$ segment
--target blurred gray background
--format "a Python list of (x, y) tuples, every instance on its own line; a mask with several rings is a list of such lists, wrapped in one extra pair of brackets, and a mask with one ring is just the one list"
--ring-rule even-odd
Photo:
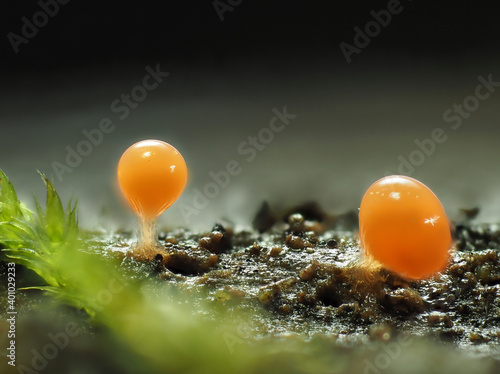
[[(494, 3), (446, 2), (440, 4), (401, 2), (402, 12), (392, 15), (391, 21), (348, 63), (339, 46), (342, 41), (354, 46), (355, 26), (362, 28), (374, 18), (370, 12), (387, 9), (387, 2), (332, 5), (318, 0), (307, 5), (291, 2), (239, 4), (220, 18), (212, 2), (190, 2), (190, 6), (171, 3), (97, 8), (95, 4), (67, 4), (15, 54), (8, 38), (4, 38), (5, 56), (1, 70), (0, 105), (0, 166), (13, 180), (21, 199), (31, 204), (33, 192), (43, 200), (44, 189), (36, 169), (53, 177), (58, 190), (66, 201), (72, 195), (78, 197), (83, 225), (90, 228), (134, 228), (134, 216), (122, 202), (116, 184), (116, 165), (123, 151), (134, 142), (154, 137), (173, 144), (183, 155), (189, 168), (189, 182), (181, 198), (161, 218), (161, 225), (208, 229), (217, 219), (248, 226), (263, 199), (278, 209), (314, 199), (332, 214), (357, 208), (365, 190), (377, 179), (389, 173), (403, 173), (421, 180), (437, 194), (451, 218), (458, 218), (459, 208), (481, 207), (477, 221), (500, 222), (499, 172), (500, 86), (493, 93), (484, 88), (480, 92), (490, 94), (462, 119), (460, 128), (442, 118), (445, 112), (475, 95), (479, 75), (500, 82), (498, 23), (494, 18)], [(103, 118), (110, 118), (115, 128), (60, 181), (53, 169), (53, 162), (65, 163), (68, 147), (75, 148), (85, 138), (82, 131), (96, 129)], [(197, 214), (185, 219), (180, 206), (193, 206), (193, 197), (213, 180), (208, 173), (224, 170), (229, 160), (237, 160), (242, 170)], [(269, 125), (275, 107), (281, 111), (284, 106), (296, 117), (248, 163), (237, 147)], [(156, 67), (171, 74), (122, 120), (110, 104), (143, 83), (147, 66)], [(38, 10), (36, 2), (28, 6), (11, 5), (5, 34), (12, 31), (20, 33), (23, 15), (29, 18)], [(438, 127), (447, 138), (419, 161), (415, 141), (429, 139)], [(400, 167), (402, 158), (409, 161), (410, 169)]]

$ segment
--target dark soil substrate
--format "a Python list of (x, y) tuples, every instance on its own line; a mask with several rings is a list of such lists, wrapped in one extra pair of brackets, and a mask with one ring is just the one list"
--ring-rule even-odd
[[(317, 333), (324, 333), (336, 336), (341, 340), (375, 338), (396, 332), (403, 332), (447, 342), (460, 347), (475, 345), (483, 352), (500, 343), (500, 304), (499, 300), (500, 268), (498, 254), (500, 247), (500, 227), (496, 225), (478, 225), (469, 223), (470, 211), (465, 211), (463, 223), (455, 223), (456, 242), (451, 263), (447, 270), (433, 279), (421, 281), (408, 281), (383, 269), (363, 266), (357, 236), (357, 215), (353, 212), (337, 216), (327, 215), (316, 203), (305, 204), (280, 214), (275, 214), (265, 202), (253, 221), (254, 230), (233, 232), (229, 225), (216, 224), (211, 231), (200, 235), (186, 230), (177, 230), (159, 234), (159, 239), (162, 247), (150, 262), (154, 268), (153, 275), (189, 293), (228, 307), (253, 311), (253, 321), (262, 335), (281, 335), (299, 333), (311, 336)], [(126, 239), (122, 236), (115, 248), (126, 245)], [(136, 262), (129, 256), (124, 256), (124, 263)]]

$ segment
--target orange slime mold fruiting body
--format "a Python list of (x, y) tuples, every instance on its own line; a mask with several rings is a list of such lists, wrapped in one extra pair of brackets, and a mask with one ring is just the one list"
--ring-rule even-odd
[(165, 142), (157, 140), (145, 140), (134, 144), (127, 149), (120, 158), (117, 170), (119, 184), (123, 192), (139, 219), (141, 227), (141, 240), (139, 244), (143, 247), (155, 244), (156, 220), (181, 194), (186, 184), (187, 178), (187, 166), (181, 154), (172, 146)]
[(386, 268), (395, 272), (406, 278), (419, 279), (427, 278), (445, 269), (449, 261), (452, 241), (449, 223), (444, 209), (435, 194), (426, 186), (420, 182), (410, 177), (396, 175), (382, 178), (371, 185), (365, 194), (361, 202), (359, 214), (359, 225), (361, 245), (367, 255), (380, 263)]
[(181, 195), (187, 180), (187, 168), (184, 160), (180, 153), (170, 144), (157, 140), (144, 140), (130, 146), (123, 154), (118, 165), (118, 179), (121, 189), (136, 213), (149, 219), (156, 218), (160, 215)]

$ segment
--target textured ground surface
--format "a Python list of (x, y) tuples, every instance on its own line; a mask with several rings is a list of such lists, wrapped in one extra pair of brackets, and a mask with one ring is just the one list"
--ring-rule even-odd
[[(158, 251), (145, 260), (140, 252), (130, 254), (136, 240), (130, 232), (120, 231), (112, 235), (95, 233), (96, 248), (105, 257), (116, 257), (121, 260), (121, 266), (133, 272), (132, 281), (147, 278), (155, 280), (142, 290), (155, 297), (155, 284), (170, 285), (176, 300), (190, 305), (203, 320), (217, 325), (221, 322), (217, 310), (235, 316), (238, 329), (219, 349), (231, 355), (238, 348), (270, 346), (285, 339), (290, 345), (314, 352), (314, 361), (333, 360), (332, 373), (444, 373), (497, 373), (500, 366), (500, 304), (498, 300), (500, 269), (498, 254), (500, 247), (500, 227), (496, 225), (478, 225), (470, 222), (475, 210), (463, 212), (462, 222), (455, 222), (456, 243), (450, 266), (444, 273), (431, 280), (409, 282), (380, 268), (366, 266), (361, 259), (357, 237), (357, 217), (355, 211), (335, 216), (327, 214), (317, 204), (309, 203), (284, 211), (274, 211), (264, 203), (253, 221), (253, 229), (235, 232), (228, 223), (216, 224), (205, 234), (182, 229), (160, 231)], [(63, 331), (65, 321), (76, 322), (82, 333), (51, 362), (47, 372), (82, 372), (105, 373), (122, 372), (142, 363), (138, 357), (131, 356), (106, 328), (91, 323), (85, 314), (71, 308), (58, 308), (52, 299), (39, 292), (19, 292), (16, 303), (19, 315), (17, 337), (19, 363), (28, 364), (33, 360), (33, 347), (43, 349), (54, 332)], [(260, 364), (273, 372), (280, 366), (279, 359), (288, 360), (286, 351), (269, 352), (268, 361), (258, 362), (248, 372), (261, 372)], [(18, 267), (18, 288), (38, 282), (32, 274)], [(0, 331), (5, 339), (8, 324), (2, 319)], [(311, 367), (304, 363), (305, 367), (293, 369), (298, 373), (310, 372)], [(165, 336), (150, 336), (161, 343)], [(115, 362), (108, 360), (115, 355), (121, 358)], [(4, 264), (0, 275), (5, 278)]]
[[(382, 269), (368, 269), (360, 264), (359, 246), (355, 236), (357, 221), (355, 212), (339, 216), (327, 216), (317, 204), (306, 204), (280, 214), (273, 213), (267, 204), (263, 204), (253, 223), (255, 231), (235, 232), (218, 224), (209, 232), (200, 235), (181, 230), (159, 234), (163, 248), (151, 262), (154, 275), (197, 297), (224, 304), (229, 308), (253, 310), (253, 322), (258, 326), (260, 335), (285, 335), (296, 333), (312, 336), (319, 333), (335, 336), (342, 342), (361, 342), (367, 339), (383, 339), (394, 334), (405, 333), (429, 338), (490, 355), (497, 355), (500, 338), (500, 303), (498, 299), (500, 268), (498, 253), (500, 246), (500, 227), (491, 225), (456, 224), (456, 243), (450, 266), (444, 273), (431, 280), (409, 282)], [(130, 241), (123, 235), (108, 247), (121, 257), (128, 248)], [(123, 264), (134, 265), (136, 261), (126, 256)]]

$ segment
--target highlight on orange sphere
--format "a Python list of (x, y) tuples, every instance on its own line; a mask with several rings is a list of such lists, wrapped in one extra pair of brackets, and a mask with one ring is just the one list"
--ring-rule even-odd
[(450, 249), (453, 243), (450, 230), (449, 222), (443, 207), (437, 197), (427, 186), (415, 179), (406, 176), (395, 175), (382, 178), (371, 185), (363, 196), (359, 211), (359, 225), (361, 245), (367, 256), (377, 261), (384, 267), (404, 277), (414, 279), (421, 279), (428, 278), (445, 269), (450, 259)]
[(120, 158), (117, 169), (118, 181), (121, 189), (140, 221), (141, 237), (139, 245), (143, 248), (156, 246), (156, 220), (166, 209), (172, 205), (183, 192), (187, 179), (187, 166), (181, 154), (171, 145), (163, 141), (150, 139), (138, 142), (129, 147)]

